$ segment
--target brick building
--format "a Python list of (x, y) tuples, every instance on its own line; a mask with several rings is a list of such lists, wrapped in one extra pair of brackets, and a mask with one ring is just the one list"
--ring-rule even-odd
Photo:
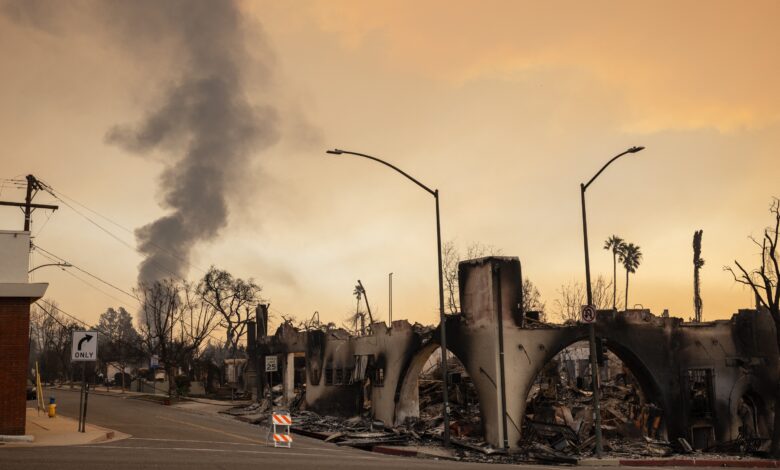
[(26, 387), (28, 374), (29, 330), (30, 304), (43, 296), (48, 286), (46, 283), (28, 283), (30, 232), (7, 231), (0, 231), (0, 385), (0, 435), (25, 435)]

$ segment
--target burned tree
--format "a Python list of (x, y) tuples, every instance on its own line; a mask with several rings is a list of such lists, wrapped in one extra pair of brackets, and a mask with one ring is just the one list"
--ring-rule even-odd
[[(585, 286), (581, 283), (575, 281), (571, 281), (562, 285), (558, 290), (558, 297), (555, 301), (557, 308), (557, 312), (563, 322), (570, 321), (578, 321), (580, 318), (580, 313), (582, 306), (586, 304), (586, 299)], [(592, 286), (593, 305), (599, 310), (605, 310), (610, 308), (611, 302), (612, 282), (608, 281), (603, 275), (599, 275), (596, 279)], [(527, 295), (524, 289), (523, 296)]]
[(693, 242), (693, 247), (694, 255), (693, 259), (694, 271), (694, 304), (695, 322), (702, 322), (702, 313), (703, 307), (700, 290), (700, 269), (704, 266), (705, 262), (701, 257), (701, 243), (703, 231), (699, 230), (694, 233)]
[(195, 362), (204, 342), (213, 330), (218, 326), (217, 313), (209, 304), (202, 301), (196, 294), (195, 288), (189, 283), (168, 279), (150, 284), (141, 284), (136, 292), (141, 304), (141, 310), (139, 318), (139, 332), (141, 340), (149, 354), (157, 354), (169, 380), (169, 394), (173, 396), (175, 389), (175, 371), (180, 368), (187, 370)]
[(540, 316), (540, 320), (545, 321), (546, 319), (545, 311), (546, 305), (542, 300), (541, 294), (539, 290), (529, 278), (525, 278), (522, 282), (522, 311), (526, 313), (533, 311), (538, 312)]
[(487, 245), (477, 242), (472, 243), (467, 247), (465, 258), (461, 259), (461, 254), (456, 245), (454, 240), (450, 240), (443, 245), (442, 250), (443, 279), (444, 283), (447, 306), (450, 314), (456, 314), (460, 313), (459, 297), (458, 266), (460, 261), (479, 258), (489, 256), (501, 256), (502, 250), (491, 245)]
[[(768, 311), (774, 322), (778, 347), (780, 347), (780, 291), (778, 284), (780, 273), (780, 255), (778, 251), (778, 241), (780, 233), (780, 199), (774, 197), (769, 209), (773, 219), (771, 225), (764, 229), (761, 239), (750, 236), (751, 241), (760, 249), (760, 266), (751, 270), (745, 268), (736, 259), (734, 262), (737, 268), (736, 272), (732, 267), (725, 267), (734, 277), (735, 281), (749, 287), (755, 295), (757, 308)], [(774, 422), (771, 449), (771, 454), (775, 457), (780, 457), (780, 382), (776, 388)]]
[(220, 270), (212, 266), (197, 286), (197, 293), (201, 300), (215, 310), (221, 317), (220, 325), (226, 329), (226, 344), (235, 356), (240, 340), (246, 332), (247, 322), (252, 319), (252, 311), (262, 300), (260, 293), (262, 288), (251, 279), (247, 280), (235, 278), (225, 270)]
[(170, 279), (166, 279), (149, 283), (140, 283), (135, 292), (141, 305), (140, 313), (138, 321), (141, 339), (149, 354), (157, 354), (165, 371), (169, 386), (169, 395), (174, 395), (173, 340), (173, 330), (179, 318), (179, 287), (176, 282)]
[(445, 284), (447, 307), (450, 314), (455, 314), (459, 313), (458, 291), (458, 270), (459, 254), (454, 241), (450, 240), (443, 245), (442, 250), (443, 278)]
[(120, 370), (121, 378), (120, 383), (123, 392), (126, 387), (126, 370), (129, 364), (140, 356), (139, 339), (138, 333), (133, 326), (132, 316), (122, 306), (117, 309), (109, 308), (100, 316), (98, 326), (100, 342), (99, 357), (106, 363), (112, 362), (116, 364)]

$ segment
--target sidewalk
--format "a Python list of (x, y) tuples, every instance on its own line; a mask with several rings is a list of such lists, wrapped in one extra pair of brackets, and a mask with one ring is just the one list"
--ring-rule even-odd
[(750, 457), (742, 458), (722, 458), (701, 456), (703, 457), (681, 457), (634, 459), (612, 458), (599, 459), (595, 458), (579, 459), (578, 466), (599, 467), (609, 467), (613, 466), (632, 467), (709, 467), (732, 468), (780, 468), (780, 460), (760, 459)]
[(5, 442), (1, 447), (24, 447), (80, 445), (125, 439), (131, 436), (126, 434), (87, 423), (85, 433), (78, 432), (78, 421), (73, 419), (61, 416), (50, 418), (43, 412), (39, 412), (34, 408), (27, 408), (26, 430), (27, 436), (32, 436), (32, 442)]

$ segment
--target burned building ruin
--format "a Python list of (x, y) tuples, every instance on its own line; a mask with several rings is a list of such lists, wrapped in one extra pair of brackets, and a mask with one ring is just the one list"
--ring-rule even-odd
[[(656, 411), (647, 429), (666, 439), (684, 438), (695, 448), (703, 449), (736, 439), (738, 435), (754, 437), (770, 437), (774, 398), (778, 377), (778, 353), (773, 322), (768, 313), (742, 309), (727, 320), (693, 323), (676, 318), (654, 316), (649, 310), (598, 311), (595, 333), (610, 355), (619, 359), (639, 389), (636, 397), (625, 397)], [(588, 337), (585, 324), (548, 324), (522, 312), (521, 265), (515, 257), (487, 257), (459, 263), (461, 314), (447, 315), (448, 351), (459, 360), (478, 397), (480, 431), (483, 440), (495, 448), (517, 449), (522, 446), (528, 418), (529, 396), (537, 394), (545, 370), (560, 352)], [(274, 379), (283, 385), (284, 401), (321, 414), (352, 416), (365, 412), (388, 426), (397, 426), (420, 416), (419, 377), (427, 361), (439, 347), (438, 327), (424, 327), (401, 320), (388, 325), (375, 322), (366, 336), (352, 336), (342, 329), (301, 331), (285, 323), (272, 336), (250, 334), (251, 371), (257, 371), (264, 356), (277, 355), (281, 368)], [(592, 426), (588, 413), (582, 412), (577, 426)], [(554, 419), (535, 409), (533, 420)], [(566, 424), (577, 419), (566, 409)], [(639, 428), (646, 424), (625, 417)]]

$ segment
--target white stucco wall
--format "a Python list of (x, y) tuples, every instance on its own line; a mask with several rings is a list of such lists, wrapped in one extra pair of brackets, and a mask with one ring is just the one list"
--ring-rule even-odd
[(29, 248), (30, 236), (29, 232), (15, 231), (0, 231), (0, 283), (28, 283), (28, 278)]

